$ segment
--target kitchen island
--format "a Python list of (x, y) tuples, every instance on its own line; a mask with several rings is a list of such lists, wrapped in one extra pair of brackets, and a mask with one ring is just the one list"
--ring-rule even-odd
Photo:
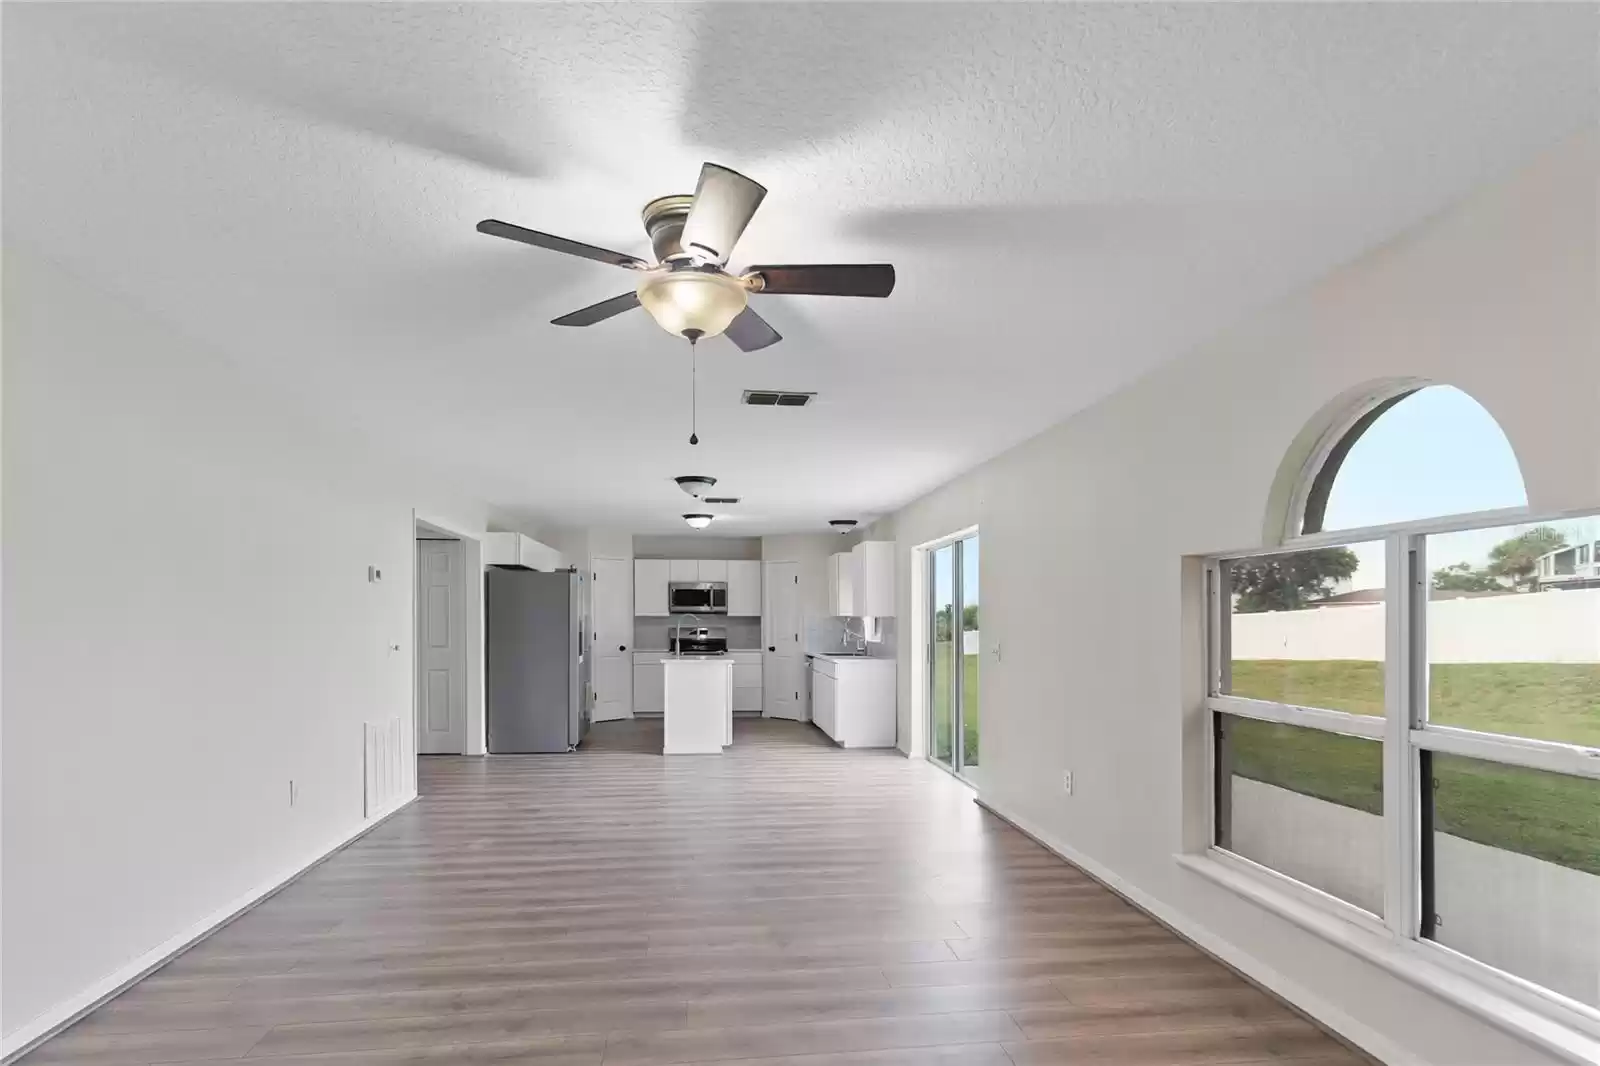
[(664, 671), (664, 728), (663, 755), (720, 754), (732, 740), (733, 660), (725, 655), (674, 655), (661, 658)]

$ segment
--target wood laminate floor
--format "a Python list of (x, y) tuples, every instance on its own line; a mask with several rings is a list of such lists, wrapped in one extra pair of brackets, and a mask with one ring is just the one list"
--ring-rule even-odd
[(603, 723), (575, 755), (423, 759), (420, 801), (22, 1060), (26, 1066), (175, 1063), (268, 1066), (426, 1066), (527, 1063), (531, 1066), (637, 1066), (709, 1062), (772, 1066), (1008, 1066), (1098, 1063), (1137, 1066), (1242, 1063), (1349, 1066), (1366, 1061), (981, 809), (952, 777), (893, 753), (838, 751), (809, 725), (741, 719), (728, 755), (661, 758), (658, 722)]

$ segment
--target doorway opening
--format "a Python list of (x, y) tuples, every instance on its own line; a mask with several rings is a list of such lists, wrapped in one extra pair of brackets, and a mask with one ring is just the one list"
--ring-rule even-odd
[(980, 635), (980, 540), (975, 531), (926, 550), (928, 616), (926, 630), (928, 759), (965, 779), (980, 765), (979, 685)]

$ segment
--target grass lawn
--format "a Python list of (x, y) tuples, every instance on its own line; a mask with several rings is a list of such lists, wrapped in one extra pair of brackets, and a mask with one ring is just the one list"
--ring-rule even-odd
[[(934, 676), (932, 680), (933, 698), (933, 731), (931, 746), (935, 758), (947, 763), (951, 763), (951, 687), (947, 679), (950, 675), (951, 642), (943, 642), (935, 645)], [(963, 656), (962, 698), (965, 711), (963, 746), (964, 766), (975, 766), (979, 764), (978, 685), (978, 654)]]
[[(1600, 875), (1600, 782), (1442, 755), (1434, 757), (1436, 828), (1450, 834)], [(1600, 664), (1508, 664), (1439, 664), (1430, 669), (1430, 720), (1454, 726), (1600, 746)], [(1374, 813), (1381, 813), (1381, 744), (1277, 724), (1231, 719), (1230, 723), (1236, 774)], [(1382, 666), (1375, 662), (1250, 660), (1233, 663), (1233, 691), (1235, 695), (1383, 715)]]

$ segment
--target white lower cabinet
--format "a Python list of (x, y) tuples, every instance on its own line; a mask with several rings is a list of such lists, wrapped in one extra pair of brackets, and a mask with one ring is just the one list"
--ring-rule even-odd
[(817, 657), (812, 659), (812, 720), (831, 738), (842, 747), (894, 747), (897, 739), (895, 661), (890, 659)]
[[(661, 660), (670, 653), (662, 651), (633, 653), (633, 709), (635, 713), (663, 714), (665, 699), (664, 665)], [(733, 663), (731, 674), (733, 710), (737, 712), (760, 712), (763, 708), (762, 652), (758, 651), (736, 651), (728, 653)]]
[(635, 713), (660, 713), (664, 712), (665, 696), (664, 666), (661, 661), (664, 652), (636, 653), (633, 665), (633, 709)]
[(733, 708), (735, 712), (760, 712), (763, 708), (763, 676), (762, 653), (758, 651), (736, 651), (729, 654), (734, 663), (732, 670), (733, 696)]
[(812, 721), (831, 738), (837, 740), (835, 709), (836, 701), (836, 682), (834, 678), (823, 673), (814, 667), (813, 672), (811, 694), (811, 707)]

